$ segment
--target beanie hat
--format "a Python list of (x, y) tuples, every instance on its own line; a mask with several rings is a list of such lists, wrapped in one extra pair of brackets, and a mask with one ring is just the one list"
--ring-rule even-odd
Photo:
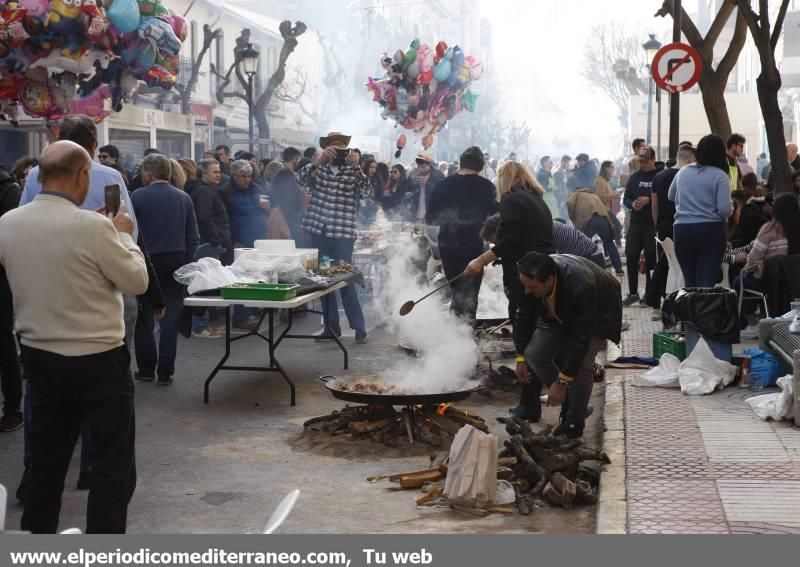
[(468, 169), (476, 171), (483, 171), (485, 164), (483, 153), (480, 148), (476, 146), (472, 146), (465, 150), (460, 157), (460, 167), (464, 169)]

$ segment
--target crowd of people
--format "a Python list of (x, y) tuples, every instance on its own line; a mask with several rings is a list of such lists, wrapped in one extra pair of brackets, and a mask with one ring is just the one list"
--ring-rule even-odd
[[(683, 278), (689, 287), (713, 287), (724, 261), (733, 266), (731, 278), (757, 290), (766, 258), (800, 253), (800, 159), (793, 143), (787, 149), (795, 191), (774, 195), (767, 162), (750, 171), (741, 160), (746, 142), (742, 136), (706, 136), (696, 145), (682, 142), (675, 162), (662, 163), (643, 139), (633, 141), (633, 155), (619, 162), (593, 160), (587, 154), (563, 155), (557, 166), (545, 155), (535, 171), (512, 155), (497, 163), (478, 147), (466, 148), (457, 163), (436, 163), (430, 153), (420, 152), (411, 164), (389, 163), (350, 147), (351, 137), (337, 131), (320, 138), (319, 147), (285, 149), (280, 160), (259, 159), (254, 154), (220, 145), (197, 161), (148, 149), (139, 165), (126, 164), (115, 145), (98, 146), (95, 122), (86, 116), (69, 116), (61, 122), (57, 137), (38, 158), (24, 158), (0, 173), (0, 363), (4, 403), (0, 432), (25, 428), (24, 477), (16, 496), (24, 503), (23, 530), (55, 532), (65, 474), (78, 436), (82, 437), (80, 488), (90, 488), (87, 528), (92, 533), (125, 532), (127, 506), (135, 487), (133, 380), (168, 386), (174, 379), (184, 288), (172, 277), (176, 269), (205, 257), (230, 265), (236, 248), (251, 248), (262, 239), (290, 239), (329, 258), (351, 263), (358, 230), (373, 223), (380, 209), (387, 219), (439, 227), (438, 244), (444, 276), (452, 282), (450, 311), (474, 327), (484, 267), (501, 264), (517, 353), (517, 376), (524, 388), (513, 415), (536, 422), (541, 417), (541, 390), (547, 386), (550, 403), (563, 407), (557, 432), (576, 438), (582, 436), (592, 387), (594, 357), (607, 340), (620, 341), (623, 308), (640, 303), (658, 310), (664, 297), (669, 264), (655, 241), (672, 238)], [(350, 285), (324, 298), (322, 342), (341, 335), (338, 298), (359, 345), (368, 341), (364, 314), (356, 290)], [(192, 316), (191, 335), (198, 338), (220, 338), (218, 315), (211, 311)], [(234, 333), (255, 332), (261, 319), (253, 309), (234, 309)], [(119, 211), (107, 211), (106, 190), (119, 186)], [(746, 310), (744, 335), (756, 328), (756, 310)], [(623, 301), (620, 278), (627, 276), (628, 294)], [(26, 377), (24, 408), (20, 360)], [(645, 274), (645, 288), (640, 296), (639, 275)], [(618, 249), (624, 237), (624, 266)]]

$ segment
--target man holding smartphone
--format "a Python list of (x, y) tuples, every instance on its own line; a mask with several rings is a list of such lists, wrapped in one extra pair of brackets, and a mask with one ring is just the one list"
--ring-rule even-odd
[[(303, 168), (298, 176), (299, 184), (311, 188), (311, 203), (303, 221), (303, 228), (311, 233), (313, 246), (319, 250), (320, 257), (329, 256), (333, 262), (340, 260), (351, 263), (356, 235), (356, 218), (360, 199), (369, 196), (369, 181), (359, 166), (359, 156), (347, 149), (351, 137), (338, 132), (333, 132), (320, 139), (320, 145), (323, 150), (317, 160)], [(368, 342), (364, 315), (355, 290), (351, 285), (340, 290), (342, 301), (350, 326), (355, 332), (356, 343), (361, 344)], [(329, 294), (323, 298), (324, 319), (327, 326), (337, 336), (341, 335), (336, 294)], [(323, 330), (318, 340), (332, 340)]]
[(65, 476), (81, 429), (87, 428), (91, 436), (93, 475), (87, 510), (87, 533), (125, 533), (127, 508), (136, 484), (134, 453), (135, 426), (133, 381), (125, 372), (131, 358), (124, 344), (123, 293), (132, 296), (144, 293), (149, 285), (145, 258), (133, 239), (134, 224), (123, 209), (110, 220), (93, 212), (79, 209), (89, 194), (92, 159), (87, 151), (73, 142), (59, 141), (45, 148), (37, 175), (44, 186), (31, 204), (12, 211), (0, 218), (0, 259), (12, 291), (17, 329), (21, 340), (29, 386), (30, 420), (30, 470), (26, 479), (22, 528), (36, 533), (56, 533)]

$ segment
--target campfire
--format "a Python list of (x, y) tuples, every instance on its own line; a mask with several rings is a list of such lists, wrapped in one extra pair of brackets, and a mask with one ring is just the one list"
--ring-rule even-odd
[(434, 405), (410, 405), (398, 410), (389, 405), (371, 405), (347, 406), (328, 415), (310, 419), (303, 424), (306, 431), (320, 432), (335, 436), (347, 436), (352, 439), (366, 440), (392, 447), (422, 443), (438, 448), (448, 448), (453, 438), (460, 428), (467, 424), (488, 433), (488, 426), (481, 417), (458, 409), (449, 403)]

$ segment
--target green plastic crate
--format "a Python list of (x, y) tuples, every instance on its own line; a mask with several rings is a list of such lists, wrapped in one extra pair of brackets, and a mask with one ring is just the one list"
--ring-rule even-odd
[[(663, 354), (670, 353), (677, 357), (681, 362), (687, 357), (686, 348), (685, 333), (681, 332), (658, 332), (653, 334), (653, 357), (660, 360)], [(681, 338), (684, 340), (679, 340)]]
[(251, 284), (236, 284), (221, 288), (222, 298), (229, 300), (252, 300), (275, 301), (285, 301), (296, 297), (298, 290), (300, 286), (296, 284), (281, 284), (253, 283)]

